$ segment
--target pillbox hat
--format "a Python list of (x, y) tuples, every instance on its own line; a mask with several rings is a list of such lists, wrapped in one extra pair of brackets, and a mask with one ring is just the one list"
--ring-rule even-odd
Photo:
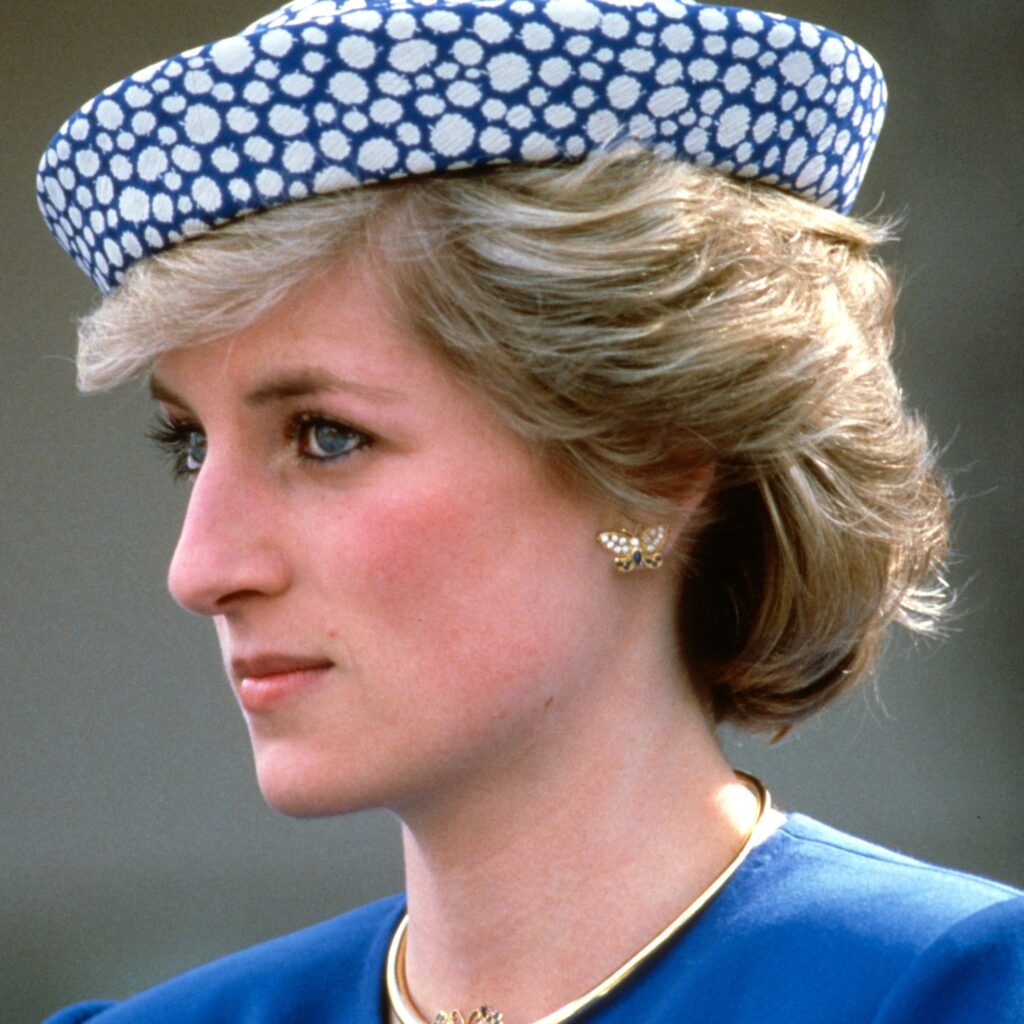
[(68, 118), (43, 156), (36, 185), (43, 215), (57, 240), (104, 292), (112, 290), (136, 261), (248, 213), (357, 185), (455, 169), (578, 158), (629, 139), (665, 155), (789, 189), (821, 205), (845, 212), (851, 207), (883, 122), (886, 90), (880, 70), (866, 50), (838, 33), (780, 15), (682, 0), (299, 0), (265, 16), (238, 34), (161, 61), (109, 87)]

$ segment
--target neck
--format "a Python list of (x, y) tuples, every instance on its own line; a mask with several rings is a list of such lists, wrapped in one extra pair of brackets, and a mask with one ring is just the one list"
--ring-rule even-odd
[[(676, 698), (649, 714), (654, 704), (633, 692), (625, 703), (610, 701), (587, 721), (574, 720), (572, 729), (554, 727), (559, 740), (548, 757), (533, 754), (468, 788), (434, 808), (405, 809), (403, 829), (410, 920), (406, 962), (410, 994), (428, 1021), (440, 1009), (469, 1011), (485, 1003), (501, 1009), (505, 1024), (529, 1024), (593, 988), (667, 925), (711, 883), (736, 854), (756, 815), (756, 797), (726, 763), (696, 704)], [(659, 691), (676, 694), (690, 692), (680, 688)]]

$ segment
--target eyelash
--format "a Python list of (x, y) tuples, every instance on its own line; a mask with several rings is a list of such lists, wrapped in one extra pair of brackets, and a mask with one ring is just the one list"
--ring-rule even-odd
[[(296, 456), (304, 463), (321, 467), (328, 463), (343, 460), (357, 451), (370, 445), (373, 441), (367, 434), (332, 417), (316, 411), (301, 411), (289, 417), (284, 428), (284, 439), (290, 443), (298, 442), (306, 433), (319, 427), (328, 427), (354, 439), (355, 443), (344, 451), (332, 455), (318, 456), (300, 448)], [(200, 424), (158, 413), (157, 420), (146, 435), (172, 460), (172, 472), (175, 479), (194, 477), (202, 466), (195, 467), (190, 464), (192, 434), (203, 434)]]

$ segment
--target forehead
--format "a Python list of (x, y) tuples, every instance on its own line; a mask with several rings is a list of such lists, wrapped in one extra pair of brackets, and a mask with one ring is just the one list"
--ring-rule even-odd
[[(400, 321), (393, 293), (381, 274), (362, 263), (342, 264), (291, 291), (281, 303), (246, 328), (204, 344), (178, 348), (159, 356), (154, 366), (155, 392), (163, 385), (202, 381), (249, 389), (255, 398), (286, 397), (289, 390), (299, 394), (334, 380), (348, 382), (354, 391), (385, 398), (431, 386), (454, 386), (451, 375)], [(275, 377), (280, 381), (274, 386), (265, 382)]]

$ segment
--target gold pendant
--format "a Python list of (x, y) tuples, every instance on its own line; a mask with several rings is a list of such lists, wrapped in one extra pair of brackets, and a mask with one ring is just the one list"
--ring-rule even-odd
[(464, 1018), (460, 1011), (454, 1010), (447, 1012), (441, 1011), (435, 1016), (433, 1024), (503, 1024), (502, 1014), (485, 1005), (472, 1012), (468, 1018)]

